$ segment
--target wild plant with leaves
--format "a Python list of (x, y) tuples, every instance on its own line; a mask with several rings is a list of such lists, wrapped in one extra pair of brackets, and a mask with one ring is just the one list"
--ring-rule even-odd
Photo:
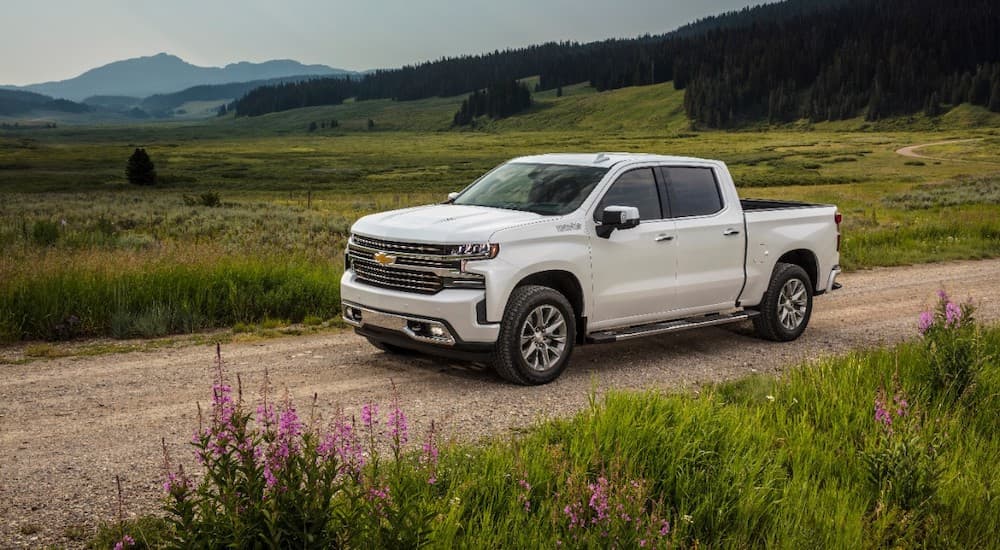
[[(437, 449), (432, 429), (423, 454), (407, 452), (408, 425), (396, 397), (386, 420), (381, 419), (377, 403), (363, 406), (361, 426), (340, 411), (325, 426), (314, 412), (304, 420), (287, 394), (276, 402), (266, 379), (253, 413), (243, 400), (239, 377), (236, 392), (228, 380), (217, 348), (216, 375), (210, 408), (204, 416), (199, 408), (199, 428), (192, 441), (196, 458), (204, 470), (198, 482), (171, 460), (164, 445), (166, 511), (173, 526), (173, 545), (180, 547), (383, 547), (388, 546), (415, 547), (424, 543), (433, 515), (417, 505), (426, 489), (435, 482), (436, 452), (428, 459), (426, 449)], [(395, 460), (384, 466), (379, 452), (388, 447)]]
[(974, 317), (975, 307), (970, 300), (960, 304), (956, 302), (943, 290), (939, 290), (937, 305), (932, 309), (924, 311), (919, 315), (918, 328), (928, 353), (927, 369), (922, 374), (929, 391), (935, 396), (950, 402), (960, 399), (973, 387), (977, 375), (988, 358), (982, 351), (980, 330)]

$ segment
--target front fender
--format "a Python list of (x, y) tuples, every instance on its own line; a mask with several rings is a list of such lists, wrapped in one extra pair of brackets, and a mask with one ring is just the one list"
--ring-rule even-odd
[(483, 274), (486, 279), (486, 303), (487, 321), (492, 323), (501, 322), (510, 295), (516, 286), (527, 277), (542, 272), (555, 270), (568, 272), (576, 278), (583, 290), (584, 311), (578, 313), (585, 316), (589, 300), (591, 283), (589, 275), (590, 257), (589, 239), (582, 233), (573, 235), (562, 234), (557, 238), (546, 236), (501, 243), (500, 253), (494, 260), (469, 262), (466, 269), (470, 272)]

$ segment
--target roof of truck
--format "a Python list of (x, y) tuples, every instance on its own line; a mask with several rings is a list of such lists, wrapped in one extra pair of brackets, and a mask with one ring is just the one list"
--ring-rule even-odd
[(696, 162), (719, 162), (714, 160), (691, 157), (672, 156), (640, 153), (616, 152), (602, 152), (598, 153), (556, 153), (519, 157), (510, 162), (555, 164), (609, 167), (622, 162), (656, 162), (673, 163)]

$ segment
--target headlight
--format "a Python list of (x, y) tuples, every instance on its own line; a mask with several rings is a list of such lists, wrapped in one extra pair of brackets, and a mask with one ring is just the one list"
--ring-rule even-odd
[(451, 246), (449, 251), (449, 255), (463, 257), (467, 259), (491, 259), (496, 257), (499, 252), (500, 245), (495, 243), (470, 243)]

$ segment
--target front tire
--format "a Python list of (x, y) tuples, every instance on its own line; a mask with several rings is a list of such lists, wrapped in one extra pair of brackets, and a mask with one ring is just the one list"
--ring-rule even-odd
[(813, 299), (813, 291), (810, 279), (804, 269), (794, 264), (778, 263), (775, 267), (771, 280), (759, 307), (760, 315), (753, 318), (753, 323), (759, 337), (774, 341), (789, 341), (797, 339), (805, 329), (810, 319)]
[(548, 383), (558, 378), (567, 365), (573, 350), (576, 338), (576, 321), (572, 306), (562, 294), (552, 288), (536, 285), (527, 285), (516, 288), (512, 293), (501, 324), (500, 332), (491, 365), (501, 377), (513, 383), (523, 385), (539, 385)]

